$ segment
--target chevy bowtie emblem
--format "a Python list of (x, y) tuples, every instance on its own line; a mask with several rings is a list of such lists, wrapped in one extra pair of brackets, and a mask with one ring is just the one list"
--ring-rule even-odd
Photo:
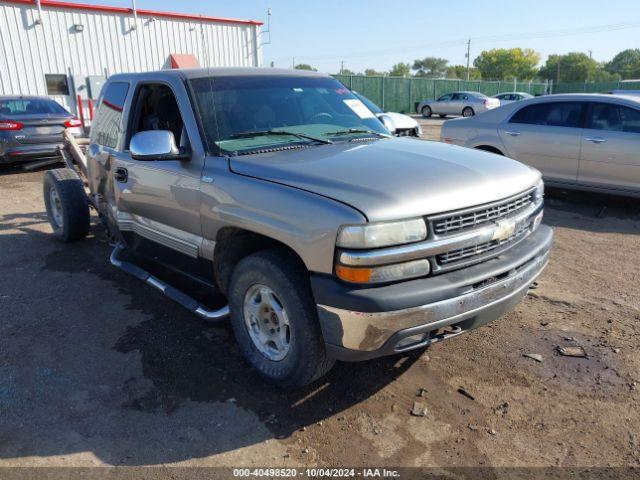
[(514, 220), (504, 219), (495, 221), (497, 227), (494, 231), (492, 238), (492, 240), (497, 240), (501, 241), (506, 239), (513, 235), (514, 231), (515, 233), (516, 224)]

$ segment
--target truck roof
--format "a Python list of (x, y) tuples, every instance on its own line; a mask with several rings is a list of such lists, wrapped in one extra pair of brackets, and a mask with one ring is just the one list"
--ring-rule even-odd
[(155, 72), (133, 73), (124, 73), (112, 75), (109, 80), (122, 80), (127, 79), (142, 78), (150, 74), (171, 77), (176, 76), (189, 79), (207, 77), (240, 76), (278, 76), (327, 77), (327, 74), (306, 70), (269, 68), (259, 67), (213, 67), (211, 68), (175, 69), (160, 70)]

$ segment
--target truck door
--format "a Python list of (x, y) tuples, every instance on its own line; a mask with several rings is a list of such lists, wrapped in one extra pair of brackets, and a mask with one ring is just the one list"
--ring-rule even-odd
[[(110, 172), (113, 182), (118, 225), (125, 238), (131, 238), (133, 246), (149, 244), (137, 240), (144, 239), (194, 258), (198, 256), (201, 244), (200, 195), (200, 178), (204, 163), (204, 155), (189, 99), (181, 82), (149, 79), (136, 85), (128, 112), (127, 127), (122, 150), (114, 154)], [(190, 155), (186, 160), (134, 160), (129, 151), (129, 144), (134, 134), (150, 130), (168, 130), (174, 135), (175, 143)]]

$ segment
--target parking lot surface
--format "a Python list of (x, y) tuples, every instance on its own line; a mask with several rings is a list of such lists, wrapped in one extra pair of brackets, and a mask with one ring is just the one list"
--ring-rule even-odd
[[(358, 364), (339, 363), (327, 377), (300, 391), (282, 392), (266, 384), (243, 362), (228, 326), (206, 324), (154, 290), (109, 265), (110, 246), (95, 217), (89, 238), (71, 246), (55, 241), (46, 220), (41, 190), (42, 172), (3, 171), (0, 184), (0, 466), (184, 465), (267, 466), (317, 465), (322, 466), (640, 466), (640, 270), (640, 201), (595, 195), (554, 191), (548, 193), (545, 222), (556, 229), (556, 241), (551, 260), (536, 289), (512, 312), (492, 324), (411, 355), (390, 357)], [(582, 347), (586, 358), (561, 356), (559, 347)], [(440, 120), (426, 120), (425, 138), (437, 138)], [(413, 416), (415, 401), (427, 416)]]

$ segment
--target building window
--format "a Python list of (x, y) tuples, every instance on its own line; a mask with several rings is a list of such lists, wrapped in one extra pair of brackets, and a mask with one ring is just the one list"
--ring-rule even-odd
[(69, 89), (68, 85), (67, 76), (63, 74), (46, 74), (45, 76), (47, 91), (48, 95), (69, 95)]

